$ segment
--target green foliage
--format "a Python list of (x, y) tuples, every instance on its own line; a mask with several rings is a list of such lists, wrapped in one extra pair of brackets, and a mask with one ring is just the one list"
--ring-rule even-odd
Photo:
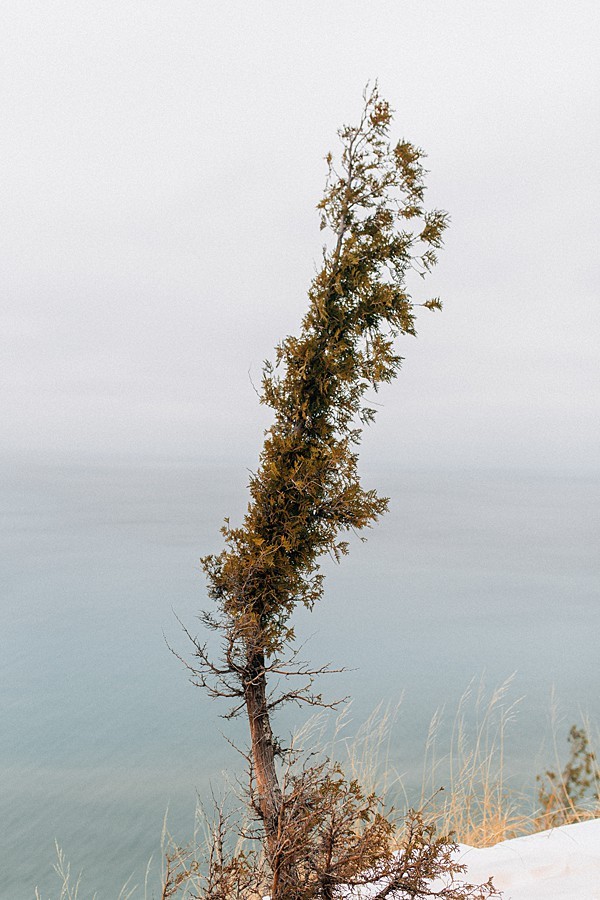
[(600, 771), (597, 766), (595, 753), (590, 748), (588, 735), (585, 729), (573, 725), (568, 734), (569, 757), (562, 772), (547, 770), (544, 776), (536, 776), (539, 786), (538, 797), (542, 811), (541, 818), (547, 828), (555, 827), (575, 821), (585, 813), (586, 800), (600, 801)]
[[(393, 853), (394, 826), (375, 795), (367, 795), (356, 781), (347, 781), (337, 766), (297, 767), (271, 731), (271, 710), (284, 701), (324, 703), (312, 690), (312, 678), (320, 673), (296, 662), (290, 618), (299, 603), (311, 609), (324, 590), (318, 561), (326, 553), (338, 560), (348, 552), (347, 533), (363, 531), (387, 509), (387, 499), (360, 484), (357, 449), (363, 427), (375, 417), (364, 396), (397, 376), (402, 360), (394, 346), (399, 335), (415, 335), (416, 306), (442, 308), (437, 297), (417, 305), (406, 283), (411, 271), (423, 276), (433, 267), (447, 221), (446, 213), (425, 209), (423, 153), (407, 141), (389, 144), (391, 109), (374, 88), (367, 94), (360, 122), (340, 129), (341, 152), (337, 164), (329, 153), (326, 191), (319, 205), (321, 228), (330, 234), (330, 245), (324, 248), (322, 266), (309, 288), (307, 309), (298, 336), (287, 336), (276, 349), (275, 361), (264, 365), (261, 401), (273, 410), (273, 423), (266, 433), (258, 469), (249, 481), (250, 501), (241, 526), (222, 528), (226, 549), (203, 560), (209, 592), (219, 612), (202, 616), (204, 623), (223, 637), (221, 661), (210, 660), (206, 646), (194, 640), (196, 662), (191, 668), (194, 680), (214, 695), (236, 700), (231, 715), (246, 710), (250, 736), (248, 805), (259, 823), (256, 834), (265, 852), (261, 863), (234, 855), (223, 863), (220, 849), (213, 858), (202, 898), (253, 897), (259, 870), (271, 900), (334, 900), (341, 886), (381, 885), (376, 896), (488, 897), (488, 892), (428, 891), (424, 885), (444, 872), (451, 880), (460, 869), (452, 860), (453, 841), (440, 837), (416, 815), (409, 822), (406, 852)], [(286, 691), (275, 697), (269, 690), (268, 675), (284, 681)], [(299, 689), (287, 690), (288, 676), (308, 679)]]
[[(423, 153), (405, 140), (392, 147), (387, 139), (392, 112), (375, 87), (365, 98), (365, 107), (359, 125), (340, 129), (341, 157), (337, 168), (330, 153), (326, 192), (319, 205), (322, 228), (332, 233), (333, 245), (323, 253), (323, 265), (309, 289), (309, 307), (298, 336), (289, 336), (277, 347), (275, 364), (265, 363), (261, 400), (274, 411), (274, 422), (266, 435), (259, 468), (250, 481), (251, 502), (241, 528), (223, 527), (227, 550), (203, 560), (211, 594), (227, 619), (235, 621), (236, 633), (257, 642), (268, 653), (277, 652), (294, 635), (287, 622), (298, 602), (310, 608), (322, 594), (322, 579), (318, 572), (318, 558), (328, 552), (338, 559), (348, 551), (343, 532), (364, 530), (387, 509), (387, 500), (363, 488), (358, 477), (356, 447), (361, 435), (361, 425), (372, 421), (375, 411), (364, 403), (365, 392), (393, 379), (402, 363), (393, 346), (399, 334), (415, 334), (415, 304), (406, 287), (406, 277), (411, 270), (424, 274), (434, 265), (447, 221), (446, 213), (425, 210)], [(438, 299), (420, 305), (433, 309), (441, 307)]]

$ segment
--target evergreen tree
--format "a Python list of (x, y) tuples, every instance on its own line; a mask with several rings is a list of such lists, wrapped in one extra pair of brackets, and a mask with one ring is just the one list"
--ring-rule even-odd
[[(289, 761), (272, 730), (272, 711), (286, 701), (325, 705), (313, 688), (314, 677), (323, 671), (296, 664), (292, 615), (299, 603), (311, 609), (323, 593), (319, 561), (325, 553), (339, 559), (349, 551), (345, 535), (365, 529), (386, 510), (388, 501), (362, 486), (357, 470), (357, 450), (363, 425), (372, 422), (375, 412), (365, 401), (365, 393), (396, 377), (402, 361), (393, 344), (399, 335), (415, 335), (416, 307), (442, 308), (437, 298), (417, 304), (407, 289), (407, 276), (414, 271), (424, 276), (434, 266), (448, 218), (444, 212), (425, 209), (423, 153), (405, 140), (392, 145), (388, 138), (392, 112), (375, 88), (367, 91), (360, 122), (340, 129), (341, 152), (337, 163), (329, 153), (327, 186), (320, 204), (321, 226), (331, 237), (308, 293), (309, 306), (297, 336), (287, 336), (277, 348), (275, 364), (265, 363), (260, 401), (273, 409), (274, 421), (266, 433), (258, 470), (250, 479), (250, 502), (241, 526), (224, 525), (225, 550), (203, 560), (209, 593), (218, 611), (201, 615), (205, 625), (221, 634), (222, 652), (218, 660), (211, 659), (205, 645), (195, 641), (194, 679), (213, 695), (233, 699), (231, 715), (246, 714), (250, 738), (250, 805), (259, 821), (269, 874), (271, 900), (332, 896), (335, 884), (350, 883), (368, 868), (393, 878), (380, 861), (391, 859), (389, 822), (380, 814), (378, 798), (366, 797), (356, 783), (346, 783), (339, 769), (316, 766), (289, 776)], [(238, 856), (228, 872), (249, 886), (247, 859)], [(342, 827), (337, 845), (323, 824), (332, 816)], [(270, 681), (283, 679), (289, 688), (273, 696)], [(341, 846), (355, 848), (341, 863)], [(229, 882), (223, 896), (236, 896)]]

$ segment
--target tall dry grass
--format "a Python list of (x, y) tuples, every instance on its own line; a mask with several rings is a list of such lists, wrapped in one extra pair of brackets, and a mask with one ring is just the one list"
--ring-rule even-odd
[[(453, 717), (449, 736), (442, 710), (433, 716), (424, 745), (420, 793), (407, 790), (405, 778), (393, 765), (398, 739), (395, 726), (401, 706), (379, 706), (349, 739), (345, 736), (351, 729), (351, 709), (339, 716), (333, 735), (327, 739), (327, 722), (322, 716), (311, 719), (294, 737), (295, 748), (341, 761), (349, 777), (357, 779), (366, 791), (382, 796), (388, 808), (394, 806), (399, 812), (412, 806), (422, 809), (427, 820), (434, 823), (438, 834), (452, 834), (457, 842), (477, 847), (484, 847), (555, 826), (600, 817), (600, 771), (595, 764), (594, 747), (600, 747), (600, 733), (586, 717), (581, 717), (588, 755), (589, 787), (586, 799), (567, 783), (583, 758), (569, 761), (565, 727), (560, 721), (556, 702), (551, 703), (551, 751), (546, 758), (548, 767), (541, 772), (532, 771), (527, 789), (517, 787), (505, 762), (521, 699), (511, 699), (514, 679), (510, 678), (497, 688), (487, 692), (483, 681), (472, 682), (462, 696)], [(178, 900), (192, 900), (198, 885), (188, 874), (200, 865), (211, 839), (211, 822), (201, 806), (197, 807), (193, 837), (187, 846), (181, 848), (169, 833), (166, 818), (162, 830), (160, 868), (148, 863), (143, 884), (125, 883), (116, 900), (165, 900), (176, 895)], [(82, 894), (81, 875), (74, 875), (58, 845), (55, 871), (59, 882), (57, 900), (94, 900), (97, 895)], [(537, 790), (549, 773), (555, 777), (545, 795), (552, 798), (545, 808), (536, 797), (536, 775), (541, 776)], [(178, 874), (185, 872), (189, 876), (178, 884)], [(47, 900), (36, 889), (35, 900)]]
[[(378, 708), (347, 745), (348, 766), (353, 775), (397, 807), (415, 805), (424, 811), (428, 820), (434, 822), (438, 834), (453, 834), (457, 842), (477, 847), (486, 847), (520, 836), (600, 816), (600, 769), (596, 764), (595, 748), (600, 746), (600, 734), (587, 717), (581, 715), (582, 727), (576, 731), (585, 736), (583, 751), (574, 759), (570, 758), (566, 739), (568, 730), (560, 719), (556, 702), (552, 701), (550, 719), (550, 753), (541, 752), (545, 762), (543, 772), (532, 770), (527, 783), (519, 785), (507, 766), (507, 750), (516, 740), (510, 729), (517, 727), (519, 707), (523, 698), (514, 698), (514, 675), (489, 692), (483, 680), (473, 681), (459, 700), (448, 739), (445, 714), (439, 710), (432, 718), (424, 746), (420, 796), (409, 795), (402, 776), (390, 763), (394, 744), (392, 728), (399, 709)], [(552, 785), (546, 785), (546, 806), (542, 796), (544, 777), (552, 773)]]
[(509, 679), (488, 694), (483, 681), (471, 683), (460, 699), (453, 723), (449, 748), (440, 756), (439, 744), (442, 716), (438, 712), (432, 720), (425, 745), (421, 803), (429, 806), (429, 813), (442, 833), (453, 832), (459, 842), (479, 847), (485, 847), (530, 832), (535, 822), (535, 810), (531, 797), (513, 785), (506, 767), (506, 745), (508, 729), (515, 720), (520, 699), (510, 700), (513, 678)]
[[(56, 853), (56, 861), (53, 868), (59, 882), (57, 900), (97, 900), (98, 892), (83, 895), (82, 882), (82, 872), (72, 873), (71, 864), (66, 860), (63, 849), (55, 841)], [(116, 900), (131, 900), (138, 892), (138, 884), (131, 884), (130, 878), (120, 890)], [(151, 859), (146, 869), (145, 890), (145, 900), (149, 900), (148, 889), (148, 882), (151, 863)], [(37, 886), (34, 891), (35, 900), (44, 900)]]

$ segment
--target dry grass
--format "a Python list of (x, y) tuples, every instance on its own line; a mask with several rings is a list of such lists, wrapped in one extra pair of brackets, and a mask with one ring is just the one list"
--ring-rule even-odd
[[(582, 730), (588, 741), (588, 773), (589, 789), (586, 797), (578, 795), (567, 782), (573, 770), (585, 769), (581, 757), (573, 763), (568, 761), (567, 730), (559, 720), (556, 704), (552, 703), (550, 769), (555, 775), (549, 808), (545, 808), (537, 794), (543, 779), (536, 785), (536, 772), (532, 771), (529, 783), (523, 788), (517, 787), (506, 766), (506, 749), (522, 698), (512, 699), (513, 681), (513, 676), (489, 693), (482, 681), (471, 683), (460, 699), (454, 718), (449, 741), (443, 737), (445, 720), (442, 712), (436, 713), (431, 722), (424, 749), (420, 798), (411, 797), (411, 803), (423, 809), (440, 834), (453, 834), (457, 842), (483, 848), (520, 836), (600, 816), (600, 772), (595, 765), (594, 747), (600, 747), (600, 736), (584, 716)], [(347, 746), (349, 768), (352, 774), (397, 806), (410, 805), (401, 775), (390, 766), (392, 742), (391, 728), (399, 710), (379, 707)], [(440, 754), (440, 745), (443, 741), (446, 745)]]
[[(445, 719), (440, 711), (433, 717), (425, 743), (420, 795), (408, 798), (402, 777), (391, 764), (397, 742), (394, 726), (400, 708), (379, 706), (350, 739), (344, 737), (350, 722), (348, 711), (339, 718), (334, 736), (325, 742), (326, 724), (324, 718), (314, 717), (294, 739), (294, 746), (342, 760), (349, 778), (356, 778), (367, 792), (373, 791), (385, 799), (387, 806), (400, 809), (419, 805), (440, 836), (452, 834), (458, 842), (477, 847), (490, 846), (512, 838), (600, 816), (600, 776), (592, 749), (600, 746), (600, 735), (583, 716), (581, 730), (586, 736), (588, 771), (577, 775), (578, 765), (585, 762), (584, 755), (569, 761), (564, 724), (559, 721), (556, 704), (551, 705), (551, 751), (547, 756), (549, 767), (541, 776), (553, 774), (554, 780), (547, 783), (545, 807), (536, 800), (535, 770), (527, 792), (516, 788), (506, 767), (505, 752), (520, 700), (511, 700), (512, 678), (496, 689), (487, 693), (482, 682), (472, 683), (462, 696), (454, 717), (449, 741), (445, 736)], [(116, 900), (148, 899), (177, 895), (178, 900), (190, 900), (194, 895), (194, 878), (182, 881), (173, 894), (164, 888), (170, 881), (175, 886), (178, 872), (192, 872), (204, 856), (211, 839), (209, 821), (199, 806), (192, 840), (186, 849), (179, 847), (169, 834), (165, 820), (162, 837), (162, 873), (153, 872), (149, 861), (143, 885), (125, 884)], [(83, 900), (80, 876), (74, 876), (58, 845), (55, 868), (59, 883), (58, 900)], [(569, 782), (573, 773), (589, 782), (585, 797)], [(44, 900), (36, 889), (35, 900)], [(149, 882), (161, 886), (150, 890)], [(445, 744), (444, 752), (440, 753), (440, 744)]]
[[(82, 873), (80, 872), (76, 875), (72, 873), (70, 864), (66, 859), (61, 847), (56, 842), (56, 861), (53, 867), (59, 881), (59, 893), (56, 900), (85, 900), (82, 891)], [(131, 900), (138, 891), (138, 885), (131, 885), (131, 878), (121, 889), (116, 900)], [(34, 893), (35, 900), (42, 900), (42, 895), (36, 886)], [(146, 889), (145, 896), (147, 900), (147, 889), (148, 877), (151, 861), (149, 861), (146, 872)], [(95, 891), (93, 895), (86, 894), (86, 900), (96, 900), (98, 895)]]
[(514, 720), (519, 701), (509, 699), (513, 679), (509, 679), (487, 696), (483, 682), (471, 684), (460, 700), (454, 720), (449, 748), (441, 758), (438, 749), (441, 715), (437, 714), (432, 721), (426, 743), (421, 798), (423, 805), (432, 797), (429, 805), (433, 819), (442, 833), (453, 832), (459, 842), (479, 847), (485, 847), (532, 831), (535, 812), (531, 799), (511, 785), (505, 765), (506, 731)]
[(595, 748), (600, 746), (599, 735), (587, 716), (582, 716), (582, 727), (572, 726), (567, 737), (569, 752), (566, 756), (564, 749), (558, 746), (556, 736), (559, 730), (557, 706), (555, 700), (552, 705), (552, 741), (553, 759), (549, 768), (541, 775), (537, 777), (540, 806), (536, 821), (538, 831), (600, 817), (600, 775)]

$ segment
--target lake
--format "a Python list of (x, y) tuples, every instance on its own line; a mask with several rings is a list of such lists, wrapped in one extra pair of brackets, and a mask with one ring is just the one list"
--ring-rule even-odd
[[(36, 884), (45, 900), (58, 896), (58, 882), (52, 872), (56, 839), (75, 870), (83, 869), (82, 896), (98, 891), (98, 900), (113, 900), (129, 875), (142, 882), (148, 857), (158, 854), (163, 818), (168, 807), (170, 829), (183, 843), (191, 837), (196, 799), (221, 788), (222, 770), (241, 772), (239, 758), (219, 732), (243, 741), (243, 728), (218, 719), (222, 709), (189, 684), (185, 670), (166, 644), (185, 656), (190, 653), (175, 614), (195, 633), (200, 627), (194, 616), (208, 605), (198, 557), (221, 548), (219, 527), (226, 514), (235, 522), (244, 510), (246, 473), (224, 463), (31, 463), (5, 460), (2, 464), (1, 735), (2, 899), (32, 900)], [(348, 667), (348, 671), (322, 685), (330, 697), (350, 695), (353, 701), (349, 734), (381, 701), (394, 704), (403, 696), (390, 749), (390, 764), (406, 774), (409, 793), (416, 781), (428, 724), (437, 707), (445, 706), (451, 721), (458, 699), (472, 679), (484, 677), (490, 691), (515, 672), (510, 700), (523, 696), (508, 742), (508, 759), (517, 781), (530, 779), (553, 759), (544, 756), (554, 690), (560, 709), (559, 740), (585, 713), (600, 722), (600, 677), (597, 663), (598, 625), (600, 476), (593, 474), (403, 470), (367, 471), (365, 481), (391, 498), (390, 513), (369, 532), (366, 544), (353, 539), (350, 557), (339, 566), (326, 562), (326, 597), (316, 612), (297, 616), (307, 659)], [(294, 726), (294, 712), (280, 723), (284, 733)]]

